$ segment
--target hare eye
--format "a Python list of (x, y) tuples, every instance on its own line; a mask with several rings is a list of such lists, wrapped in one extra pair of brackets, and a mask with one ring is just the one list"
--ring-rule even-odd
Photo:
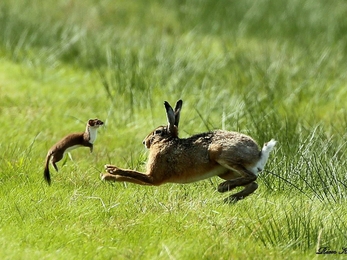
[(157, 129), (157, 131), (156, 129), (154, 133), (157, 135), (159, 135), (163, 132), (162, 131), (161, 129)]

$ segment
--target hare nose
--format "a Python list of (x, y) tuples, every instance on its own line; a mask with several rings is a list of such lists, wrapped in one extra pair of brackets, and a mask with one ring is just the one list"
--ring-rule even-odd
[(145, 144), (145, 140), (143, 140), (142, 142), (143, 146)]

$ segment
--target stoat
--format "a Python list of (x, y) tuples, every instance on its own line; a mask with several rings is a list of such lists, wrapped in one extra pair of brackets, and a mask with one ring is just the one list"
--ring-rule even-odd
[(100, 126), (104, 124), (101, 120), (97, 119), (90, 119), (87, 123), (85, 132), (77, 133), (73, 133), (68, 135), (63, 138), (50, 148), (47, 154), (46, 159), (44, 171), (44, 178), (50, 186), (51, 182), (49, 167), (50, 160), (56, 171), (58, 171), (58, 168), (56, 164), (58, 162), (63, 158), (65, 152), (68, 152), (79, 147), (89, 147), (91, 153), (93, 150), (93, 143), (95, 142), (97, 135), (97, 130)]

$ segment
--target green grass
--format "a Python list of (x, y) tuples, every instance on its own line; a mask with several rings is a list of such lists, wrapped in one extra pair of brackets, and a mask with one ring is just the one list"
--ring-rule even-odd
[[(202, 0), (198, 1), (65, 1), (3, 0), (0, 4), (0, 198), (0, 259), (265, 259), (318, 259), (332, 256), (314, 254), (320, 246), (339, 251), (347, 245), (346, 191), (347, 65), (347, 23), (345, 17), (347, 5), (343, 0), (329, 1), (223, 1)], [(187, 185), (168, 184), (158, 187), (145, 187), (127, 183), (102, 183), (99, 177), (105, 163), (111, 163), (124, 168), (144, 170), (147, 152), (140, 142), (153, 128), (166, 122), (163, 100), (173, 103), (180, 98), (184, 101), (180, 126), (181, 137), (217, 128), (238, 131), (251, 135), (261, 145), (272, 138), (279, 140), (265, 170), (258, 178), (259, 189), (251, 196), (233, 205), (222, 204), (226, 194), (220, 194), (215, 190), (220, 181), (216, 178)], [(59, 162), (60, 173), (52, 172), (52, 186), (48, 188), (43, 179), (43, 167), (45, 156), (51, 145), (68, 133), (83, 130), (87, 119), (95, 117), (105, 120), (106, 126), (99, 131), (93, 154), (82, 148), (72, 152), (73, 161)], [(345, 255), (333, 255), (342, 259)]]

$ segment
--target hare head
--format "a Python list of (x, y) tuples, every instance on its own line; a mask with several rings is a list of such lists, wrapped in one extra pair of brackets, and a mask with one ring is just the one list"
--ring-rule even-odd
[(149, 134), (147, 135), (143, 141), (143, 144), (147, 147), (145, 148), (150, 149), (151, 145), (158, 142), (162, 141), (164, 139), (174, 138), (178, 138), (178, 126), (180, 117), (180, 113), (183, 103), (182, 99), (177, 101), (174, 111), (173, 109), (167, 101), (163, 102), (166, 110), (167, 122), (167, 126), (160, 126), (155, 129)]
[(241, 133), (219, 130), (197, 134), (187, 138), (182, 139), (178, 137), (178, 128), (183, 101), (178, 99), (174, 110), (166, 100), (164, 104), (166, 112), (167, 121), (167, 125), (158, 127), (145, 137), (143, 143), (150, 151), (148, 160), (146, 173), (142, 173), (137, 171), (132, 170), (122, 169), (112, 165), (105, 165), (107, 173), (102, 175), (102, 179), (108, 181), (124, 181), (144, 185), (160, 185), (166, 183), (187, 183), (194, 182), (215, 176), (217, 176), (225, 180), (218, 187), (218, 192), (224, 192), (229, 191), (239, 186), (244, 186), (243, 190), (230, 196), (225, 200), (228, 202), (240, 200), (254, 192), (258, 186), (255, 182), (258, 172), (263, 169), (271, 151), (277, 142), (273, 140), (265, 144), (260, 151), (256, 142), (250, 137)]

